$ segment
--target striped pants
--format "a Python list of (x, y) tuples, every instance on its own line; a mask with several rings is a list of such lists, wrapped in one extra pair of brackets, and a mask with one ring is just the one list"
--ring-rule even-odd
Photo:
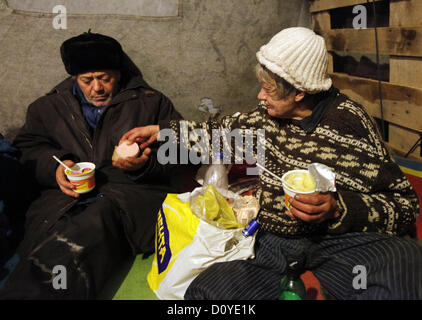
[[(214, 264), (199, 275), (188, 288), (185, 295), (185, 300), (202, 299), (208, 300), (277, 299), (280, 281), (286, 269), (288, 257), (301, 255), (304, 260), (304, 269), (311, 270), (319, 280), (322, 286), (329, 294), (337, 299), (422, 299), (422, 247), (414, 241), (377, 233), (352, 233), (334, 236), (327, 235), (317, 238), (286, 239), (266, 232), (259, 232), (256, 239), (254, 259), (234, 261)], [(366, 286), (363, 286), (361, 281), (356, 281), (356, 277), (365, 276), (362, 270), (366, 270)]]

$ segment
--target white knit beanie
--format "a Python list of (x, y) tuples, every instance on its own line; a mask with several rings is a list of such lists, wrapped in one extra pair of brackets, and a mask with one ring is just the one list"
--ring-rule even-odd
[(324, 39), (320, 36), (314, 33), (311, 29), (300, 27), (294, 27), (282, 30), (271, 39), (268, 44), (262, 46), (256, 55), (259, 62), (268, 69), (282, 78), (299, 90), (312, 94), (328, 90), (333, 83), (327, 73), (328, 61), (328, 54), (326, 48)]

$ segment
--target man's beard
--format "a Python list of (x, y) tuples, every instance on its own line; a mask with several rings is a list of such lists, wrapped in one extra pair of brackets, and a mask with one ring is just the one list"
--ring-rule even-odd
[(100, 107), (108, 106), (114, 97), (120, 90), (120, 86), (117, 84), (112, 92), (111, 92), (107, 94), (107, 98), (106, 100), (98, 101), (92, 100), (96, 97), (102, 96), (106, 93), (96, 95), (94, 98), (90, 98), (83, 92), (82, 92), (84, 96), (87, 101), (95, 106)]
[(86, 100), (90, 103), (98, 107), (108, 106), (111, 101), (113, 97), (113, 95), (109, 95), (106, 100), (96, 101), (85, 96)]

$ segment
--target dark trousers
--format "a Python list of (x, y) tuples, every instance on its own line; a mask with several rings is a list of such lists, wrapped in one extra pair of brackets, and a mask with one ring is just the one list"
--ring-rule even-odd
[[(73, 208), (61, 218), (48, 234), (41, 235), (40, 239), (27, 256), (21, 256), (19, 262), (8, 278), (3, 289), (0, 293), (0, 299), (92, 299), (96, 297), (115, 268), (120, 263), (131, 254), (131, 249), (123, 231), (123, 227), (117, 209), (111, 200), (101, 195), (93, 202), (86, 205), (77, 206)], [(55, 266), (62, 266), (66, 269), (58, 269), (54, 270)]]
[[(266, 232), (259, 232), (256, 239), (255, 250), (255, 258), (243, 261), (237, 261), (218, 263), (210, 267), (199, 275), (187, 289), (185, 296), (186, 300), (201, 299), (213, 300), (224, 299), (228, 300), (235, 299), (277, 299), (280, 281), (286, 270), (288, 259), (293, 256), (302, 256), (304, 260), (304, 269), (312, 271), (328, 294), (338, 299), (422, 299), (422, 247), (414, 241), (377, 233), (352, 233), (336, 236), (327, 236), (311, 238), (292, 239), (282, 238)], [(364, 274), (366, 270), (366, 287), (361, 278)]]

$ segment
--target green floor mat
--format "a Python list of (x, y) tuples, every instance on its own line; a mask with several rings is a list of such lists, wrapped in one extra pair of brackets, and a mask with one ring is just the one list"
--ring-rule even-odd
[(141, 253), (134, 258), (129, 259), (120, 265), (113, 275), (107, 282), (102, 292), (97, 299), (102, 300), (158, 300), (158, 299), (147, 283), (147, 275), (151, 268), (154, 255), (151, 255), (145, 259)]
[(152, 262), (155, 255), (150, 255), (147, 259), (143, 259), (143, 255), (138, 255), (135, 259), (132, 266), (129, 271), (123, 282), (117, 291), (112, 300), (157, 300), (157, 298), (153, 291), (149, 287), (147, 280), (147, 275), (151, 268)]

